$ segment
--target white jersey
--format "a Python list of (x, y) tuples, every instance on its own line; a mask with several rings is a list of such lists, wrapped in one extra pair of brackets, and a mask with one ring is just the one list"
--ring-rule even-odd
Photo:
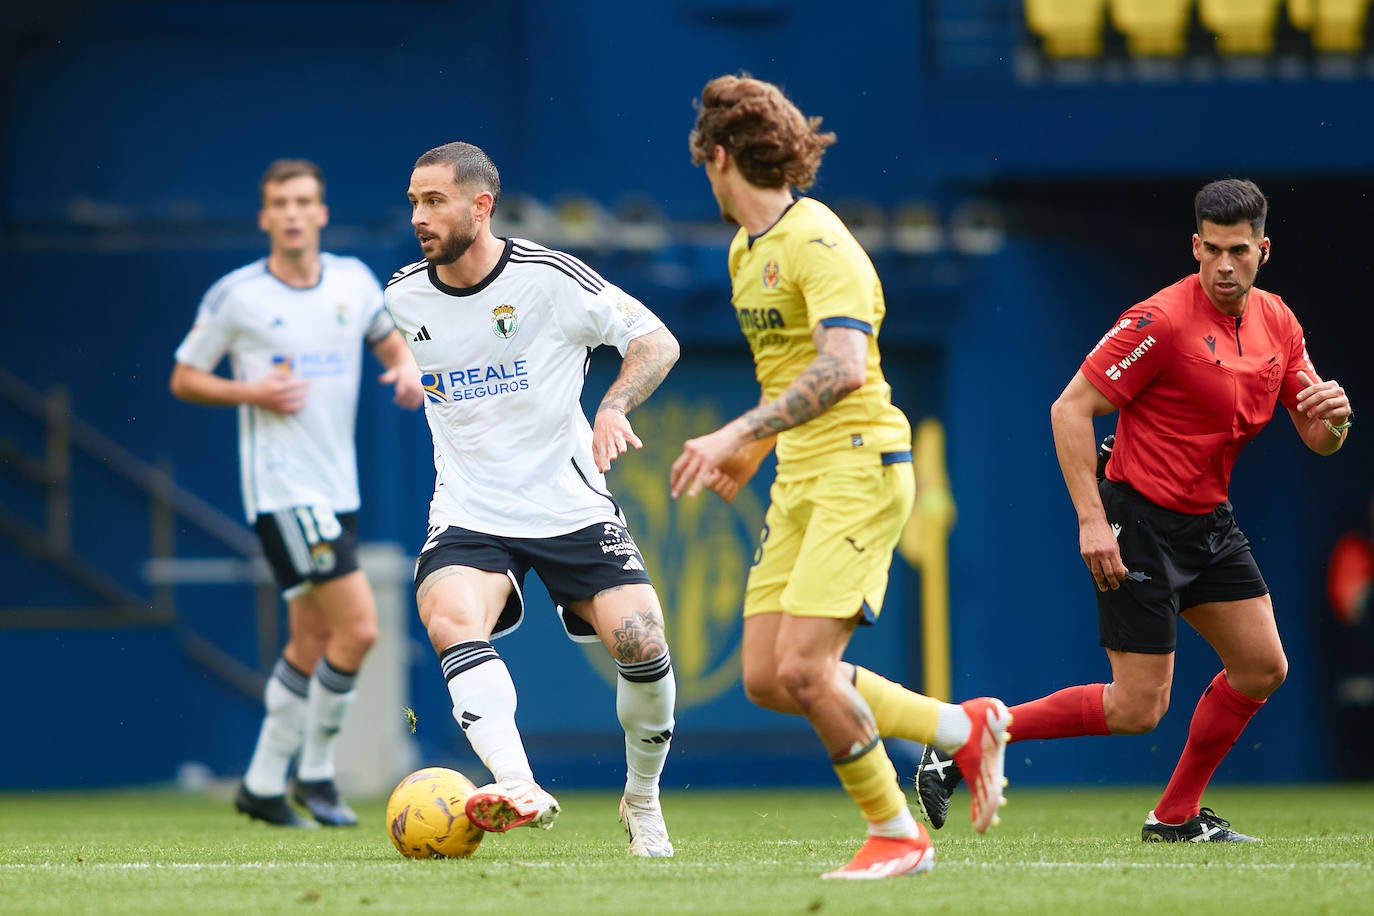
[(383, 306), (380, 286), (372, 273), (359, 259), (322, 253), (320, 282), (307, 290), (290, 286), (269, 273), (266, 257), (227, 274), (206, 291), (195, 324), (176, 351), (176, 362), (212, 372), (227, 353), (235, 380), (255, 382), (273, 372), (286, 372), (310, 380), (306, 404), (298, 413), (285, 415), (246, 404), (238, 406), (241, 487), (247, 519), (287, 507), (324, 505), (338, 512), (353, 512), (359, 508), (354, 432), (362, 365), (362, 341), (375, 345), (395, 328)]
[(592, 349), (603, 344), (615, 346), (623, 356), (629, 341), (662, 327), (662, 322), (637, 300), (611, 284), (577, 258), (521, 239), (508, 239), (497, 267), (475, 287), (453, 288), (442, 282), (424, 260), (398, 270), (385, 289), (386, 306), (415, 356), (421, 372), (435, 454), (436, 484), (429, 517), (431, 528), (452, 525), (499, 536), (548, 538), (604, 522), (624, 521), (592, 459), (592, 431), (579, 401)]

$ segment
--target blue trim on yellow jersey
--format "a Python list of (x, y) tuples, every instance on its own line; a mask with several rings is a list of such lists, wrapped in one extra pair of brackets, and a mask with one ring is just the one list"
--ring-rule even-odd
[(883, 466), (901, 463), (909, 463), (913, 461), (913, 453), (909, 450), (895, 451), (885, 452), (881, 454), (881, 462)]
[(781, 220), (802, 198), (794, 196), (789, 203), (773, 222), (766, 228), (756, 235), (747, 235), (747, 247), (751, 248), (755, 241), (763, 236), (781, 221)]
[(845, 327), (860, 330), (867, 334), (872, 335), (873, 331), (873, 326), (869, 323), (856, 318), (837, 316), (821, 319), (820, 324), (823, 327)]

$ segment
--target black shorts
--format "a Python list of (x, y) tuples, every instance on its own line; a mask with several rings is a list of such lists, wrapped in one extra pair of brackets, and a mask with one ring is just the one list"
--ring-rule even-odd
[(590, 625), (575, 615), (564, 613), (564, 608), (572, 602), (588, 599), (610, 588), (630, 584), (650, 584), (642, 555), (624, 525), (603, 522), (565, 535), (543, 538), (503, 537), (453, 526), (431, 530), (415, 567), (415, 589), (434, 571), (449, 566), (462, 566), (508, 575), (515, 587), (493, 630), (493, 638), (507, 634), (519, 626), (524, 614), (523, 591), (524, 576), (531, 568), (538, 574), (556, 605), (569, 637), (582, 643), (598, 640)]
[(333, 580), (357, 570), (357, 512), (336, 514), (326, 506), (301, 506), (262, 514), (257, 517), (254, 526), (279, 588), (288, 599), (303, 592), (306, 584)]
[(1177, 644), (1177, 618), (1179, 613), (1204, 603), (1245, 600), (1269, 593), (1255, 560), (1248, 539), (1236, 525), (1229, 500), (1206, 515), (1185, 515), (1158, 506), (1124, 483), (1105, 480), (1098, 483), (1108, 522), (1117, 533), (1122, 560), (1132, 575), (1117, 590), (1097, 591), (1101, 646), (1118, 651), (1152, 654), (1172, 654)]

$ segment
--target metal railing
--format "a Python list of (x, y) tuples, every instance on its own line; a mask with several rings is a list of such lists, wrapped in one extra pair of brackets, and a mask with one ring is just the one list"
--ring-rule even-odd
[[(57, 607), (0, 607), (0, 630), (156, 626), (174, 627), (186, 652), (210, 671), (248, 695), (260, 696), (266, 675), (280, 651), (277, 593), (254, 533), (174, 481), (169, 461), (155, 464), (144, 461), (71, 412), (70, 396), (59, 386), (44, 394), (0, 367), (0, 402), (39, 424), (43, 443), (40, 457), (28, 453), (17, 443), (0, 435), (0, 471), (41, 492), (44, 523), (37, 527), (0, 504), (0, 535), (96, 600), (93, 605)], [(71, 535), (73, 456), (84, 453), (146, 498), (149, 526), (148, 558), (140, 571), (151, 592), (145, 595), (119, 581), (95, 561), (76, 552)], [(178, 617), (175, 599), (176, 585), (227, 583), (253, 583), (256, 597), (258, 667), (248, 666), (194, 630)], [(176, 533), (179, 520), (191, 524), (228, 550), (231, 556), (188, 560), (176, 556)]]

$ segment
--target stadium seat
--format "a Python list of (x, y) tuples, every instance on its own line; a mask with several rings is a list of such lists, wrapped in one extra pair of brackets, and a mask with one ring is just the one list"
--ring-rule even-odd
[(554, 218), (563, 242), (575, 249), (600, 248), (613, 241), (615, 233), (615, 220), (601, 204), (589, 195), (577, 192), (566, 192), (556, 197), (553, 208)]
[(553, 244), (550, 240), (557, 230), (557, 223), (551, 210), (533, 196), (516, 193), (502, 195), (492, 217), (492, 231), (501, 238), (518, 237), (532, 240), (542, 244)]
[(671, 241), (670, 221), (654, 198), (646, 194), (637, 192), (626, 195), (618, 201), (612, 214), (617, 228), (617, 243), (620, 248), (631, 251), (655, 251), (666, 247)]
[(927, 255), (939, 252), (944, 246), (945, 240), (939, 214), (931, 204), (925, 201), (909, 201), (899, 205), (892, 215), (890, 237), (892, 248), (905, 254), (916, 255)]
[(843, 198), (834, 202), (833, 209), (863, 248), (871, 255), (879, 253), (887, 248), (889, 241), (887, 213), (872, 200), (852, 198)]
[(1309, 32), (1313, 48), (1321, 53), (1342, 54), (1359, 54), (1364, 48), (1365, 25), (1371, 0), (1288, 0), (1289, 19), (1296, 28)]
[(990, 201), (975, 200), (965, 202), (956, 207), (950, 218), (950, 236), (955, 250), (969, 255), (991, 255), (1002, 249), (1005, 243), (1005, 214), (1000, 206)]
[(1107, 0), (1024, 0), (1024, 12), (1027, 28), (1042, 40), (1045, 54), (1052, 58), (1084, 58), (1101, 56)]
[(1110, 0), (1111, 19), (1114, 27), (1126, 36), (1128, 53), (1135, 56), (1152, 57), (1174, 57), (1182, 55), (1186, 48), (1192, 0)]
[(1216, 47), (1222, 55), (1266, 55), (1273, 52), (1280, 0), (1198, 0), (1198, 11), (1201, 24), (1215, 35)]

